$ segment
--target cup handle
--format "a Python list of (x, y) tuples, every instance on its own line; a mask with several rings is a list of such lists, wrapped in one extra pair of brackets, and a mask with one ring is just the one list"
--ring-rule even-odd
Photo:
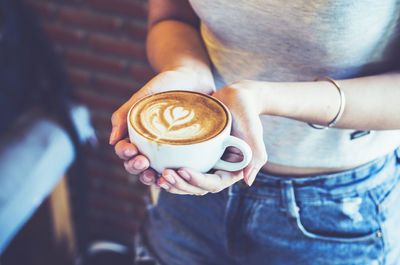
[(252, 157), (252, 151), (249, 145), (244, 141), (236, 137), (232, 136), (228, 136), (225, 140), (223, 144), (223, 148), (225, 149), (230, 146), (238, 148), (242, 153), (243, 155), (243, 160), (239, 162), (231, 162), (225, 161), (221, 159), (217, 162), (213, 168), (219, 170), (232, 171), (236, 171), (242, 169), (248, 165)]

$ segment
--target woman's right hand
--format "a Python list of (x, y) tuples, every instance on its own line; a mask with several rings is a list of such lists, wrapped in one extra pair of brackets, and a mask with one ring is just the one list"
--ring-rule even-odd
[(156, 93), (171, 90), (191, 90), (211, 94), (215, 91), (214, 83), (210, 73), (203, 75), (185, 68), (171, 70), (165, 71), (157, 75), (137, 92), (125, 103), (117, 110), (114, 112), (111, 118), (112, 127), (112, 131), (110, 136), (109, 143), (115, 147), (115, 152), (124, 162), (125, 169), (131, 174), (140, 175), (140, 181), (146, 185), (150, 185), (156, 183), (156, 172), (150, 168), (150, 161), (144, 156), (140, 154), (136, 146), (130, 142), (127, 136), (127, 115), (132, 105), (143, 97)]

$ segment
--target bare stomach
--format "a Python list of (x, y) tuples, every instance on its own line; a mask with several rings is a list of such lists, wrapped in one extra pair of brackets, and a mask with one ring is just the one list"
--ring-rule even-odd
[(261, 171), (268, 174), (275, 175), (284, 175), (292, 177), (300, 177), (317, 175), (333, 173), (342, 171), (357, 167), (358, 165), (350, 167), (336, 168), (317, 168), (311, 167), (313, 168), (305, 167), (307, 168), (299, 167), (295, 167), (276, 164), (268, 162), (262, 167)]

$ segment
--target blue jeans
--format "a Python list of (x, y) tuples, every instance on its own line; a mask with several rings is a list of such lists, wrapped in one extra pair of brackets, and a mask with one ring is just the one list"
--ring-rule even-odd
[(274, 176), (260, 173), (252, 187), (247, 187), (242, 181), (219, 193), (202, 196), (181, 196), (162, 192), (157, 206), (150, 207), (137, 240), (137, 264), (152, 264), (175, 265), (257, 265), (268, 264), (291, 265), (322, 264), (320, 265), (386, 264), (395, 265), (400, 263), (400, 148), (396, 151), (357, 168), (338, 173), (300, 178)]

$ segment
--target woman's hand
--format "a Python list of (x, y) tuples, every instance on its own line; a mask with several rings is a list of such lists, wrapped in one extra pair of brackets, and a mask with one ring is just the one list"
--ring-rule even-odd
[(124, 138), (127, 133), (127, 125), (126, 121), (129, 110), (133, 104), (143, 97), (156, 93), (171, 90), (193, 90), (209, 94), (215, 91), (214, 84), (210, 74), (202, 75), (186, 68), (179, 68), (162, 72), (152, 79), (116, 111), (113, 114), (111, 119), (112, 125), (112, 130), (109, 141), (110, 145), (115, 145), (115, 152), (124, 162), (125, 169), (130, 173), (140, 175), (141, 182), (148, 185), (155, 183), (156, 177), (155, 171), (150, 168), (150, 161), (144, 156), (140, 154), (136, 146), (130, 142), (128, 138)]
[[(253, 81), (240, 81), (227, 86), (217, 91), (213, 96), (219, 99), (230, 109), (233, 118), (232, 129), (232, 135), (241, 138), (249, 144), (253, 153), (253, 157), (248, 166), (244, 169), (239, 171), (233, 172), (218, 170), (210, 174), (202, 174), (191, 169), (183, 168), (177, 171), (169, 170), (162, 171), (162, 176), (158, 181), (158, 185), (163, 188), (172, 193), (179, 194), (186, 194), (201, 195), (218, 192), (232, 185), (238, 181), (244, 178), (245, 182), (250, 186), (253, 182), (258, 172), (267, 160), (267, 154), (264, 146), (262, 125), (259, 116), (263, 102), (258, 92), (261, 87), (259, 82)], [(231, 162), (236, 162), (241, 160), (241, 153), (237, 150), (233, 148), (228, 148), (224, 155), (224, 159)]]
[(232, 127), (232, 135), (243, 139), (250, 147), (253, 153), (252, 159), (248, 165), (244, 170), (244, 181), (250, 186), (255, 179), (257, 174), (267, 161), (267, 154), (263, 139), (263, 129), (259, 116), (264, 108), (263, 106), (266, 102), (261, 95), (260, 91), (264, 89), (266, 84), (265, 82), (261, 82), (249, 80), (245, 80), (236, 82), (216, 92), (214, 96), (225, 104), (231, 112), (233, 120)]

